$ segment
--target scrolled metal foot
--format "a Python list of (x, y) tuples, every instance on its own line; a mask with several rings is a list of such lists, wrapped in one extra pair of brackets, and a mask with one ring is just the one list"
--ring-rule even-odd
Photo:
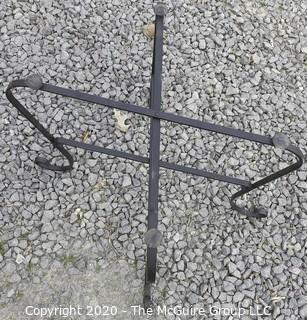
[(63, 172), (72, 170), (74, 161), (72, 156), (71, 155), (63, 146), (63, 145), (59, 143), (57, 138), (55, 138), (53, 142), (53, 146), (64, 156), (69, 163), (68, 165), (59, 166), (57, 165), (51, 164), (51, 160), (49, 160), (43, 157), (38, 157), (35, 159), (35, 163), (41, 167), (41, 168), (46, 169), (53, 171), (58, 171)]
[(60, 166), (51, 164), (51, 161), (43, 157), (37, 157), (35, 160), (35, 164), (36, 164), (41, 167), (41, 168), (46, 169), (53, 171), (59, 171), (63, 172), (68, 171), (72, 169), (72, 165)]
[(230, 200), (231, 205), (232, 209), (236, 210), (236, 211), (245, 216), (248, 217), (259, 219), (266, 218), (268, 214), (264, 207), (256, 207), (248, 208), (239, 206), (235, 203), (235, 199), (251, 191), (252, 189), (243, 188), (243, 189), (233, 195)]
[(265, 208), (261, 207), (257, 207), (253, 209), (253, 215), (254, 217), (259, 219), (264, 218), (266, 218), (268, 214), (267, 210)]

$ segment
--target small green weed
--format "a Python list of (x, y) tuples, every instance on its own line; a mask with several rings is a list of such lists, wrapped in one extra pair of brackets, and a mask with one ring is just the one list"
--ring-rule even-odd
[(74, 255), (70, 254), (66, 255), (65, 255), (61, 257), (60, 256), (60, 260), (66, 268), (67, 265), (68, 267), (68, 265), (73, 263), (76, 259), (76, 257)]

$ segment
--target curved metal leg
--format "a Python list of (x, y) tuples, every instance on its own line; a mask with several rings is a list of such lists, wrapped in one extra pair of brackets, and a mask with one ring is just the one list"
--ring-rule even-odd
[[(294, 170), (298, 169), (303, 163), (304, 156), (303, 155), (299, 148), (298, 148), (293, 145), (285, 145), (284, 148), (292, 153), (296, 156), (297, 160), (295, 163), (287, 167), (264, 178), (259, 180), (248, 187), (242, 187), (242, 189), (234, 194), (232, 196), (230, 200), (231, 206), (233, 209), (244, 215), (249, 217), (253, 217), (259, 219), (264, 218), (268, 215), (265, 209), (261, 207), (249, 209), (247, 208), (238, 206), (235, 202), (236, 199), (263, 185), (267, 184), (267, 183), (285, 175)], [(277, 134), (278, 139), (280, 139), (281, 134)], [(273, 142), (277, 140), (276, 138), (272, 138)]]
[(34, 90), (38, 90), (42, 88), (43, 84), (42, 79), (37, 75), (33, 75), (24, 80), (16, 80), (11, 82), (8, 87), (6, 91), (6, 97), (19, 112), (29, 121), (52, 143), (55, 148), (59, 150), (62, 155), (68, 160), (69, 164), (61, 166), (51, 164), (51, 161), (46, 159), (42, 157), (37, 157), (34, 162), (41, 167), (48, 170), (57, 171), (67, 171), (72, 169), (74, 160), (70, 153), (60, 144), (56, 142), (56, 138), (44, 127), (40, 123), (18, 100), (14, 97), (11, 90), (18, 87), (28, 87)]

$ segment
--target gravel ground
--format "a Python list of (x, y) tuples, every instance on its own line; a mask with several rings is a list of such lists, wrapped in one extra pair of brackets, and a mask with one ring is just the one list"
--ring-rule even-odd
[[(4, 93), (9, 81), (38, 72), (47, 83), (61, 85), (147, 107), (148, 103), (153, 41), (143, 35), (143, 27), (154, 19), (151, 1), (108, 0), (26, 1), (9, 0), (0, 2), (0, 79), (2, 95), (0, 102), (0, 192), (0, 319), (25, 319), (25, 306), (99, 304), (115, 305), (121, 309), (141, 303), (143, 286), (147, 200), (147, 166), (80, 150), (70, 149), (77, 161), (70, 173), (55, 173), (40, 169), (33, 162), (37, 155), (53, 155), (58, 162), (62, 160), (41, 135), (28, 124), (6, 100)], [(158, 277), (154, 292), (154, 303), (170, 307), (175, 305), (211, 308), (272, 308), (271, 319), (307, 319), (306, 241), (307, 237), (307, 172), (305, 164), (299, 171), (266, 186), (253, 194), (256, 202), (269, 209), (269, 217), (261, 222), (246, 219), (230, 209), (229, 197), (237, 188), (226, 184), (161, 169), (159, 215), (159, 227), (163, 234), (163, 244), (159, 247)], [(239, 1), (173, 1), (168, 3), (170, 11), (166, 19), (163, 77), (163, 110), (271, 136), (276, 132), (283, 132), (307, 155), (306, 78), (307, 56), (306, 25), (306, 2), (273, 0)], [(292, 158), (287, 152), (181, 126), (162, 122), (162, 159), (239, 177), (245, 177), (253, 181), (285, 166)], [(43, 93), (35, 95), (28, 89), (18, 94), (25, 104), (52, 133), (93, 143), (143, 155), (148, 155), (148, 119), (128, 113), (129, 130), (124, 134), (117, 128), (111, 110)], [(207, 311), (206, 319), (237, 319), (237, 316), (214, 315)], [(109, 318), (136, 319), (130, 312)], [(245, 315), (241, 319), (262, 318)], [(196, 319), (200, 317), (189, 316), (176, 318)]]

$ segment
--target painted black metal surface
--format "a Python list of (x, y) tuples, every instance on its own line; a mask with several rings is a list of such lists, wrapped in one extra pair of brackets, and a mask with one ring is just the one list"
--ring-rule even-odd
[[(150, 103), (149, 108), (140, 107), (132, 104), (116, 101), (66, 88), (44, 83), (39, 76), (34, 75), (22, 80), (15, 80), (10, 83), (6, 91), (6, 95), (8, 99), (28, 121), (44, 135), (51, 143), (67, 160), (67, 164), (62, 166), (50, 163), (51, 161), (38, 156), (35, 161), (40, 167), (54, 171), (67, 171), (72, 169), (74, 159), (64, 146), (70, 146), (123, 158), (143, 163), (149, 164), (148, 231), (145, 236), (145, 242), (147, 246), (147, 254), (145, 275), (144, 304), (147, 308), (151, 303), (151, 284), (155, 282), (156, 275), (157, 247), (161, 240), (162, 236), (158, 229), (158, 219), (159, 167), (165, 168), (241, 186), (241, 190), (235, 193), (230, 200), (232, 208), (247, 217), (262, 218), (268, 215), (263, 208), (253, 208), (241, 207), (236, 204), (236, 199), (263, 185), (299, 168), (303, 162), (303, 156), (300, 150), (289, 142), (288, 138), (278, 133), (273, 138), (236, 129), (230, 128), (161, 111), (161, 99), (163, 47), (163, 21), (166, 10), (165, 5), (159, 4), (155, 7), (156, 19), (151, 81), (150, 92)], [(60, 137), (53, 136), (17, 99), (13, 94), (12, 89), (21, 87), (27, 87), (33, 90), (39, 90), (95, 104), (139, 114), (150, 118), (150, 142), (149, 157), (140, 156)], [(160, 160), (160, 120), (167, 121), (204, 130), (218, 133), (258, 143), (282, 148), (295, 155), (297, 161), (283, 169), (253, 183), (249, 181), (236, 178), (163, 161)]]

